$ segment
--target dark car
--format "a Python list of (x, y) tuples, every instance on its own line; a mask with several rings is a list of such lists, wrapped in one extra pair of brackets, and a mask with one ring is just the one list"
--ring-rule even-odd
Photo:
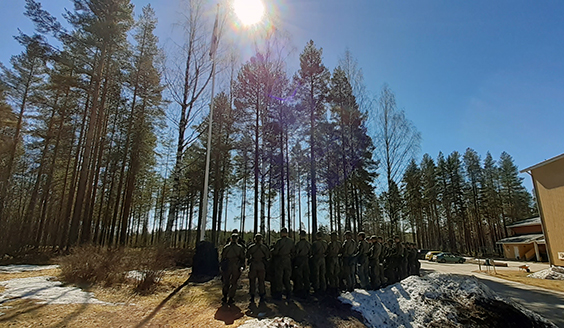
[(433, 257), (433, 260), (438, 262), (441, 263), (463, 263), (467, 260), (464, 257), (451, 254), (451, 253), (444, 252), (439, 254), (438, 254)]

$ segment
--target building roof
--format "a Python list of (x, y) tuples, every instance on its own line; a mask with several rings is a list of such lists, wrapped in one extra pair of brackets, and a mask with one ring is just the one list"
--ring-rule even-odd
[(529, 234), (527, 235), (515, 236), (502, 239), (497, 242), (497, 244), (529, 244), (535, 242), (535, 241), (540, 244), (544, 244), (545, 243), (544, 236), (543, 234)]
[(509, 228), (523, 227), (528, 226), (541, 225), (541, 221), (540, 217), (535, 217), (531, 218), (515, 222), (506, 226)]
[(524, 169), (519, 172), (521, 173), (529, 172), (531, 171), (538, 168), (553, 162), (564, 158), (564, 154), (560, 154), (562, 155), (559, 155), (544, 161), (530, 167)]

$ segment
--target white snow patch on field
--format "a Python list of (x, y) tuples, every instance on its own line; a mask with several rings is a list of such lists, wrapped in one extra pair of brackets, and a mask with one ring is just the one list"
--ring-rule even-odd
[(239, 326), (239, 328), (297, 328), (302, 327), (292, 319), (287, 317), (275, 317), (277, 318), (259, 320), (261, 319), (251, 319), (246, 321), (243, 325)]
[(564, 280), (564, 268), (560, 267), (553, 267), (555, 266), (548, 268), (528, 275), (528, 277), (532, 278), (541, 279), (562, 280)]
[[(504, 301), (490, 289), (475, 278), (434, 273), (422, 278), (415, 276), (411, 276), (398, 283), (376, 291), (368, 291), (357, 289), (350, 293), (343, 293), (339, 298), (343, 303), (352, 304), (352, 309), (361, 313), (368, 327), (419, 327), (442, 326), (446, 323), (452, 323), (457, 325), (457, 319), (458, 308), (465, 306), (471, 307), (473, 302), (477, 299), (486, 299)], [(545, 321), (537, 315), (520, 307), (518, 309), (527, 315)]]
[(0, 281), (0, 285), (5, 287), (5, 291), (0, 294), (0, 304), (8, 301), (22, 298), (35, 300), (42, 304), (99, 304), (112, 305), (114, 304), (101, 301), (96, 299), (91, 292), (85, 292), (78, 287), (62, 286), (62, 282), (54, 280), (55, 277), (40, 276), (36, 277), (13, 279), (5, 281)]
[(58, 265), (9, 265), (5, 266), (0, 266), (0, 273), (17, 273), (33, 271), (38, 271), (51, 269), (55, 269), (59, 267)]

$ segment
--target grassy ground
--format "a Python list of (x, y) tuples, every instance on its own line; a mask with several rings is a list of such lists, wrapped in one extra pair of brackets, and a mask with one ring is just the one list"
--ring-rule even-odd
[[(97, 299), (117, 304), (113, 306), (93, 304), (52, 305), (38, 304), (32, 301), (21, 299), (0, 303), (0, 308), (4, 315), (0, 315), (0, 327), (129, 327), (223, 327), (228, 324), (237, 327), (251, 317), (264, 317), (289, 316), (305, 327), (365, 327), (359, 314), (334, 299), (311, 300), (306, 302), (294, 301), (267, 301), (265, 305), (258, 306), (249, 306), (246, 292), (248, 289), (246, 273), (242, 276), (240, 288), (237, 293), (234, 306), (221, 306), (221, 284), (218, 278), (201, 284), (192, 283), (184, 284), (191, 274), (188, 269), (168, 271), (154, 293), (145, 297), (134, 293), (131, 285), (124, 285), (108, 288), (97, 287), (87, 288)], [(56, 276), (60, 272), (56, 269), (36, 272), (0, 274), (0, 281), (18, 278), (51, 275)]]
[[(517, 271), (509, 270), (499, 270), (496, 274), (490, 271), (490, 275), (500, 278), (529, 285), (548, 289), (557, 291), (564, 292), (564, 281), (560, 280), (540, 279), (530, 278), (526, 276), (534, 272)], [(479, 273), (487, 274), (486, 271), (473, 271)]]

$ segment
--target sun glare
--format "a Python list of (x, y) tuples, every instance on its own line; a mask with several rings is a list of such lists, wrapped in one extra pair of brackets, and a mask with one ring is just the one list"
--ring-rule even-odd
[(265, 9), (264, 5), (261, 0), (234, 0), (233, 4), (235, 13), (244, 25), (252, 25), (257, 23), (261, 20), (264, 13)]

